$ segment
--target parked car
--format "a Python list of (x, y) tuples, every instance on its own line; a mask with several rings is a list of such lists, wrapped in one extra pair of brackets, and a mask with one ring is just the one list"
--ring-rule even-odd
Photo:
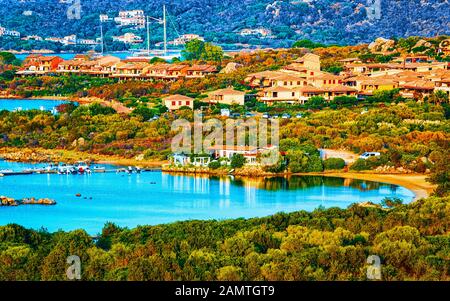
[(303, 114), (302, 113), (298, 113), (297, 115), (296, 113), (296, 118), (302, 118), (303, 116)]
[(230, 115), (230, 110), (228, 109), (221, 109), (221, 116), (229, 117)]
[(245, 115), (246, 118), (250, 118), (255, 116), (256, 115), (250, 112), (246, 112)]
[(239, 118), (242, 116), (238, 113), (233, 113), (229, 116), (232, 118)]
[(373, 157), (379, 157), (381, 154), (378, 152), (367, 152), (363, 153), (360, 157), (360, 158), (365, 160), (370, 158)]
[(285, 119), (290, 119), (291, 117), (291, 115), (287, 113), (283, 113), (285, 114), (282, 114), (282, 118)]
[(270, 114), (266, 113), (265, 112), (262, 116), (262, 117), (267, 119), (271, 117)]

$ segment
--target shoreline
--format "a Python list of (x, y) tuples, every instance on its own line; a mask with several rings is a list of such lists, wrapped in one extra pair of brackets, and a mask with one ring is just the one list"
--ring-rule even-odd
[(37, 149), (31, 149), (27, 148), (23, 149), (10, 147), (0, 147), (0, 159), (13, 162), (38, 163), (58, 162), (71, 163), (78, 161), (89, 161), (98, 164), (108, 164), (122, 166), (139, 166), (145, 168), (158, 168), (163, 166), (168, 161), (160, 160), (142, 160), (134, 158), (124, 158), (116, 156), (111, 156), (98, 154), (94, 154), (71, 150), (63, 150), (59, 149), (53, 150), (48, 150), (39, 148)]
[(335, 177), (351, 179), (362, 180), (391, 184), (397, 185), (405, 188), (411, 191), (415, 194), (413, 201), (414, 202), (420, 199), (429, 197), (433, 192), (436, 186), (426, 181), (427, 175), (421, 174), (381, 174), (370, 172), (354, 173), (356, 172), (324, 172), (322, 173), (307, 173), (293, 174), (296, 175), (323, 176), (330, 177)]
[[(423, 198), (429, 197), (437, 186), (425, 181), (428, 175), (422, 174), (399, 174), (389, 173), (363, 172), (328, 171), (323, 172), (299, 173), (283, 172), (285, 173), (257, 173), (259, 174), (250, 173), (246, 174), (241, 172), (234, 173), (231, 175), (250, 178), (265, 177), (282, 177), (295, 175), (300, 176), (313, 176), (334, 177), (350, 179), (370, 181), (401, 186), (413, 192), (415, 196), (413, 202)], [(227, 172), (219, 171), (212, 171), (207, 169), (197, 170), (172, 170), (163, 167), (161, 171), (169, 173), (176, 173), (210, 175), (223, 176), (228, 174)]]
[(61, 100), (73, 102), (78, 102), (78, 101), (68, 96), (41, 96), (23, 97), (16, 95), (6, 94), (8, 95), (1, 95), (0, 93), (0, 99), (4, 99), (13, 100), (17, 99), (24, 100), (32, 101), (35, 100)]
[(86, 105), (94, 103), (99, 103), (107, 107), (111, 107), (118, 113), (123, 113), (128, 114), (132, 112), (132, 109), (125, 106), (121, 103), (114, 100), (110, 101), (96, 97), (83, 97), (57, 96), (41, 96), (23, 97), (7, 94), (9, 95), (0, 95), (0, 99), (9, 100), (23, 100), (27, 101), (40, 100), (53, 100), (71, 102), (76, 103), (80, 105)]
[[(117, 156), (110, 156), (98, 154), (93, 154), (70, 150), (23, 149), (6, 147), (0, 148), (0, 157), (10, 161), (23, 162), (50, 162), (48, 161), (71, 163), (78, 161), (90, 161), (97, 164), (108, 164), (122, 166), (138, 166), (144, 168), (161, 168), (162, 172), (173, 173), (212, 175), (223, 176), (228, 174), (228, 172), (222, 171), (215, 172), (208, 169), (196, 170), (175, 170), (167, 168), (167, 160), (142, 160), (136, 157), (132, 158), (124, 158)], [(427, 175), (423, 174), (387, 174), (371, 172), (354, 172), (334, 171), (310, 173), (259, 173), (255, 173), (250, 170), (237, 172), (232, 175), (249, 178), (256, 177), (281, 177), (294, 175), (303, 176), (316, 176), (337, 177), (378, 182), (397, 185), (401, 186), (413, 192), (415, 196), (413, 201), (430, 196), (434, 190), (436, 186), (426, 181)]]

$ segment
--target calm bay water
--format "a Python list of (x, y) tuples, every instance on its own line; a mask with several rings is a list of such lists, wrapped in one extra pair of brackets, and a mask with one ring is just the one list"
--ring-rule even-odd
[[(412, 192), (400, 186), (365, 181), (320, 177), (300, 177), (260, 179), (235, 179), (231, 177), (198, 177), (182, 175), (171, 175), (159, 172), (145, 172), (138, 174), (114, 173), (83, 175), (72, 175), (42, 174), (0, 177), (0, 194), (13, 198), (33, 197), (40, 198), (47, 197), (58, 201), (56, 206), (34, 206), (0, 207), (0, 225), (15, 223), (35, 229), (45, 227), (50, 231), (63, 230), (84, 229), (91, 234), (99, 233), (106, 222), (113, 222), (121, 226), (132, 227), (139, 225), (152, 225), (192, 219), (218, 219), (259, 217), (281, 212), (290, 212), (298, 210), (312, 211), (320, 206), (345, 208), (352, 203), (370, 201), (377, 203), (386, 197), (398, 197), (409, 203), (415, 196)], [(0, 161), (0, 169), (12, 169), (16, 171), (37, 165)], [(83, 196), (76, 197), (77, 192)], [(106, 168), (113, 169), (113, 165)]]
[(67, 102), (60, 100), (36, 99), (31, 100), (27, 99), (0, 99), (0, 111), (3, 110), (11, 111), (18, 110), (30, 110), (35, 109), (40, 110), (51, 111), (59, 105)]
[[(65, 60), (70, 60), (74, 58), (77, 54), (84, 54), (82, 53), (44, 53), (43, 56), (58, 56)], [(133, 56), (133, 52), (129, 51), (118, 51), (120, 52), (116, 52), (104, 53), (104, 55), (109, 55), (117, 57), (123, 60), (124, 59), (128, 58)], [(179, 50), (168, 50), (168, 56), (179, 57), (181, 56), (181, 51)], [(16, 57), (20, 60), (24, 60), (29, 54), (16, 54)], [(150, 57), (154, 57), (158, 55), (150, 54)]]

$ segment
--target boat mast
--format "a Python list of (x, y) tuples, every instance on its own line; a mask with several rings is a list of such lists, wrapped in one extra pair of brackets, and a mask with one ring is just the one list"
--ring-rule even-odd
[(101, 53), (103, 57), (104, 50), (103, 35), (102, 22), (100, 18), (100, 23), (101, 39)]
[(163, 7), (163, 17), (164, 33), (164, 55), (167, 55), (167, 38), (166, 21), (166, 8), (164, 4)]
[(150, 56), (150, 23), (148, 15), (146, 18), (147, 24), (147, 55)]

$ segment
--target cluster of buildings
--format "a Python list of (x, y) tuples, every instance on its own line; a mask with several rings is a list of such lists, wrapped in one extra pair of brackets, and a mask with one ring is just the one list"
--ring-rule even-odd
[(143, 10), (132, 10), (128, 11), (119, 11), (118, 16), (112, 18), (110, 17), (106, 14), (101, 14), (100, 17), (100, 21), (103, 22), (107, 22), (111, 20), (113, 20), (119, 27), (124, 26), (130, 26), (136, 29), (141, 29), (145, 28), (146, 24), (146, 17)]
[[(240, 105), (244, 105), (246, 92), (236, 90), (233, 88), (226, 88), (224, 89), (220, 89), (207, 93), (207, 97), (204, 99), (202, 99), (202, 102), (213, 104), (223, 104), (230, 105), (235, 104)], [(177, 95), (171, 95), (163, 99), (165, 106), (171, 111), (177, 110), (183, 107), (188, 107), (193, 109), (194, 99), (183, 95), (175, 94)]]
[(24, 39), (28, 39), (43, 40), (55, 43), (60, 43), (66, 46), (69, 45), (96, 45), (100, 43), (96, 40), (92, 39), (83, 39), (77, 38), (77, 35), (73, 34), (61, 38), (57, 37), (49, 37), (42, 39), (41, 37), (37, 36), (29, 36), (22, 38)]
[(168, 43), (169, 45), (180, 46), (184, 45), (188, 42), (196, 39), (202, 41), (204, 41), (204, 39), (202, 36), (195, 34), (186, 34), (179, 36), (180, 37), (174, 39), (173, 41), (169, 41)]
[[(437, 91), (441, 91), (450, 96), (450, 72), (449, 63), (445, 62), (426, 61), (425, 57), (417, 56), (408, 57), (401, 62), (369, 64), (363, 63), (356, 58), (341, 60), (344, 69), (338, 76), (321, 70), (320, 56), (309, 53), (276, 71), (265, 71), (249, 74), (245, 80), (249, 86), (259, 91), (257, 97), (259, 101), (271, 104), (278, 102), (297, 104), (303, 104), (312, 97), (317, 96), (329, 101), (339, 96), (348, 96), (362, 98), (373, 95), (380, 91), (399, 89), (403, 97), (420, 99)], [(217, 73), (216, 67), (208, 64), (198, 64), (190, 65), (186, 63), (171, 64), (167, 63), (150, 64), (147, 59), (139, 58), (133, 58), (122, 60), (114, 56), (92, 57), (88, 55), (78, 55), (70, 60), (64, 60), (57, 56), (30, 55), (25, 60), (22, 67), (16, 74), (23, 76), (32, 75), (77, 74), (115, 78), (122, 80), (163, 80), (174, 81), (179, 79), (200, 78)], [(207, 93), (207, 98), (201, 101), (213, 104), (244, 105), (246, 93), (232, 88), (226, 88)], [(181, 95), (172, 95), (164, 100), (167, 107), (171, 110), (176, 110), (182, 107), (193, 107), (194, 99)]]
[(264, 28), (254, 28), (256, 29), (248, 28), (244, 28), (238, 33), (242, 36), (249, 36), (268, 37), (273, 37), (272, 34), (271, 30)]
[(168, 80), (176, 80), (180, 78), (200, 78), (217, 72), (216, 66), (210, 65), (189, 65), (184, 63), (178, 64), (158, 63), (160, 64), (150, 64), (148, 59), (134, 58), (122, 60), (116, 57), (112, 56), (93, 57), (89, 55), (76, 55), (72, 60), (64, 60), (58, 56), (45, 56), (37, 54), (33, 54), (28, 56), (24, 61), (22, 66), (17, 74), (22, 76), (33, 75), (77, 74), (116, 78), (123, 80), (149, 80), (153, 79)]
[(46, 41), (56, 43), (60, 43), (64, 45), (96, 45), (100, 43), (93, 39), (79, 39), (75, 34), (66, 36), (61, 38), (59, 37), (42, 37), (38, 35), (32, 35), (24, 36), (18, 31), (8, 29), (4, 27), (0, 26), (0, 36), (7, 36), (16, 38), (20, 38), (26, 41), (30, 40), (39, 41)]
[(143, 42), (143, 39), (139, 36), (133, 33), (125, 33), (124, 35), (118, 36), (113, 36), (112, 39), (113, 41), (120, 42), (127, 44), (138, 44)]
[(223, 158), (228, 160), (222, 162), (228, 165), (231, 159), (234, 155), (242, 155), (245, 159), (245, 165), (257, 165), (259, 164), (257, 159), (258, 155), (274, 151), (278, 152), (278, 146), (272, 145), (268, 145), (264, 147), (232, 145), (215, 145), (207, 148), (204, 155), (196, 156), (191, 156), (181, 153), (176, 153), (171, 156), (171, 163), (176, 166), (180, 165), (182, 166), (191, 165), (199, 167), (207, 167), (209, 163), (213, 160), (217, 160)]
[(251, 86), (260, 91), (258, 95), (260, 101), (270, 104), (275, 102), (298, 103), (302, 104), (310, 98), (316, 96), (322, 97), (327, 100), (332, 100), (338, 96), (351, 96), (361, 98), (372, 95), (378, 91), (385, 91), (398, 88), (404, 97), (413, 98), (420, 98), (440, 90), (449, 93), (450, 74), (449, 63), (424, 61), (424, 57), (407, 57), (403, 62), (380, 64), (363, 64), (358, 58), (341, 60), (345, 70), (338, 75), (321, 71), (320, 57), (310, 53), (277, 71), (266, 71), (250, 74), (246, 77), (246, 82)]

